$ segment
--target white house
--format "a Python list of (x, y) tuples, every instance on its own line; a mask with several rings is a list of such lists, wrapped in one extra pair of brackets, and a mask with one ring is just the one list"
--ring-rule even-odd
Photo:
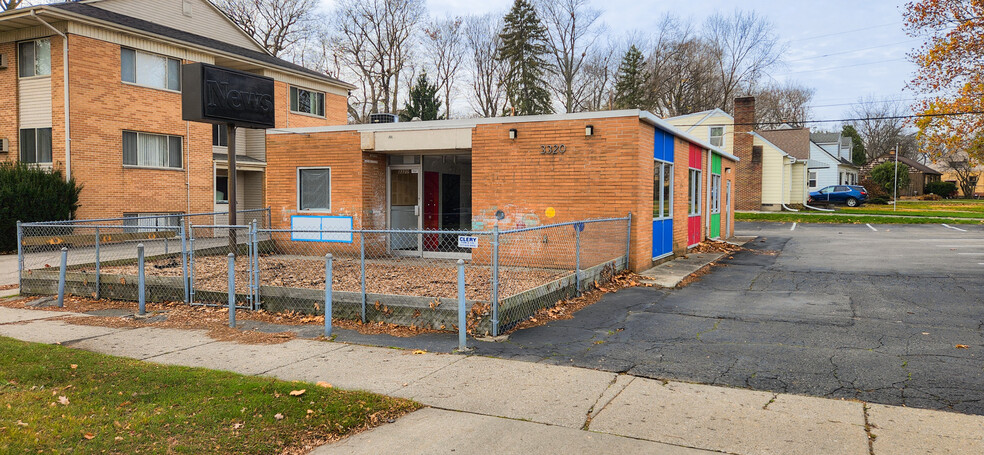
[(858, 183), (859, 167), (853, 164), (852, 159), (853, 140), (849, 137), (843, 136), (839, 133), (811, 133), (810, 138), (810, 160), (829, 165), (825, 168), (810, 169), (808, 183), (808, 191), (815, 191), (826, 186)]

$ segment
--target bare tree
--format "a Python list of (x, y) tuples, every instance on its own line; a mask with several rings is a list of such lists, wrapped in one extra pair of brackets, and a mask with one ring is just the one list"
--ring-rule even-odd
[(456, 94), (455, 90), (458, 77), (465, 55), (465, 39), (462, 35), (463, 18), (458, 17), (432, 20), (424, 29), (424, 49), (430, 61), (431, 71), (435, 78), (435, 82), (439, 89), (443, 92), (446, 109), (445, 118), (451, 118), (451, 105)]
[(614, 85), (619, 63), (619, 53), (620, 47), (614, 40), (609, 40), (602, 44), (592, 47), (582, 68), (584, 95), (580, 97), (578, 111), (596, 111), (612, 109), (614, 98)]
[(231, 19), (267, 49), (273, 56), (282, 56), (285, 52), (289, 52), (294, 45), (310, 37), (321, 18), (317, 12), (318, 0), (221, 0), (218, 5)]
[(794, 127), (803, 127), (805, 121), (811, 117), (811, 111), (809, 104), (812, 100), (816, 90), (794, 82), (771, 84), (756, 92), (756, 110), (758, 123), (784, 123)]
[(340, 0), (333, 13), (333, 58), (337, 58), (344, 74), (352, 76), (361, 87), (350, 96), (349, 113), (354, 122), (364, 122), (370, 113), (389, 112), (399, 112), (400, 79), (409, 68), (408, 64), (417, 44), (414, 39), (417, 35), (417, 29), (425, 15), (424, 0)]
[(780, 43), (772, 23), (755, 13), (736, 10), (730, 17), (717, 12), (706, 20), (703, 30), (703, 37), (708, 44), (715, 60), (716, 73), (720, 87), (720, 108), (730, 111), (735, 95), (751, 92), (765, 72), (779, 64), (784, 48)]
[(566, 112), (574, 112), (581, 103), (582, 98), (587, 94), (587, 87), (584, 80), (582, 70), (591, 50), (604, 28), (598, 21), (602, 11), (589, 8), (589, 0), (542, 0), (537, 3), (541, 18), (548, 31), (548, 44), (555, 61), (556, 74), (554, 76), (553, 90)]
[(0, 11), (6, 11), (15, 9), (20, 6), (23, 0), (0, 0)]
[(502, 19), (501, 15), (491, 13), (481, 16), (471, 16), (466, 19), (464, 29), (464, 43), (469, 56), (470, 93), (468, 99), (475, 114), (487, 118), (501, 115), (507, 103), (503, 82), (505, 73), (504, 65), (497, 57), (501, 41), (499, 37), (499, 31), (502, 27)]
[[(873, 97), (866, 97), (861, 99), (848, 110), (847, 116), (856, 119), (849, 122), (856, 129), (863, 139), (867, 155), (867, 161), (871, 161), (893, 150), (904, 140), (908, 142), (914, 142), (906, 139), (905, 128), (905, 121), (901, 117), (908, 115), (906, 108), (898, 100), (886, 99), (880, 100)], [(905, 147), (901, 156), (906, 156), (905, 151), (914, 147)]]

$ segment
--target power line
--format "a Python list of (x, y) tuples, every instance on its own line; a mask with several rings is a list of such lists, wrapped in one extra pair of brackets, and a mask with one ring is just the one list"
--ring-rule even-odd
[(806, 105), (809, 107), (814, 108), (831, 107), (852, 106), (862, 104), (882, 104), (888, 102), (896, 102), (917, 101), (921, 101), (921, 98), (906, 98), (902, 99), (889, 99), (885, 100), (865, 101), (861, 101), (849, 103), (830, 104), (820, 105)]
[(848, 68), (872, 65), (886, 63), (901, 61), (906, 61), (906, 58), (897, 58), (893, 59), (848, 65), (839, 66), (807, 70), (792, 72), (782, 73), (772, 76), (783, 76), (795, 74), (808, 73), (814, 73), (834, 70)]
[(909, 40), (864, 48), (845, 51), (831, 53), (813, 57), (808, 57), (784, 62), (786, 63), (793, 63), (837, 56), (859, 52), (904, 44), (914, 43), (914, 40)]
[(897, 21), (890, 23), (884, 24), (871, 26), (862, 28), (849, 30), (827, 34), (814, 36), (810, 37), (801, 38), (793, 40), (787, 42), (797, 42), (829, 37), (836, 36), (874, 29), (887, 27), (890, 26), (899, 25), (903, 22)]

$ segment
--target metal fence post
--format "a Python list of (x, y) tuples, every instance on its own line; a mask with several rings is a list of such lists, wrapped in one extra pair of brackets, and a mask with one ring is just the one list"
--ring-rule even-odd
[(366, 305), (367, 301), (366, 288), (366, 276), (365, 253), (365, 234), (360, 231), (360, 257), (361, 279), (361, 319), (363, 323), (366, 323)]
[(17, 246), (18, 258), (18, 286), (22, 289), (22, 281), (24, 264), (23, 241), (23, 227), (21, 222), (17, 220), (16, 225)]
[(145, 284), (145, 263), (144, 246), (142, 243), (137, 245), (138, 265), (138, 316), (146, 316)]
[(631, 237), (632, 219), (633, 217), (632, 212), (629, 212), (627, 218), (627, 225), (626, 244), (625, 265), (624, 269), (627, 270), (629, 269), (629, 261), (631, 250)]
[(101, 269), (100, 248), (101, 240), (98, 226), (95, 229), (95, 298), (98, 300), (101, 296)]
[(333, 284), (332, 267), (333, 258), (331, 252), (325, 255), (325, 301), (324, 306), (325, 316), (324, 337), (331, 337), (332, 327), (332, 288)]
[(458, 302), (458, 327), (459, 343), (458, 350), (463, 351), (467, 350), (466, 341), (467, 322), (466, 317), (465, 282), (465, 268), (463, 259), (457, 260)]
[(499, 241), (500, 239), (498, 222), (493, 228), (492, 241), (492, 317), (492, 336), (498, 336), (499, 328), (499, 321), (498, 317), (499, 301), (498, 291), (499, 285)]
[(61, 249), (61, 258), (59, 278), (58, 289), (58, 308), (64, 308), (64, 299), (66, 283), (67, 260), (68, 252), (67, 246)]
[(581, 234), (581, 227), (583, 224), (578, 224), (576, 223), (572, 226), (574, 227), (576, 240), (575, 245), (576, 252), (575, 253), (576, 258), (575, 269), (576, 290), (578, 295), (581, 295), (582, 291), (581, 282), (581, 270), (580, 261), (581, 249), (580, 244)]
[(250, 272), (253, 286), (252, 291), (252, 304), (253, 310), (259, 310), (259, 291), (260, 287), (259, 276), (259, 265), (258, 261), (259, 251), (258, 228), (258, 222), (255, 218), (252, 223), (252, 253)]
[(194, 286), (194, 279), (195, 271), (194, 273), (195, 255), (195, 243), (193, 225), (189, 220), (188, 225), (188, 254), (189, 258), (188, 263), (188, 271), (187, 278), (188, 276), (189, 304), (194, 303), (194, 295), (195, 291)]
[(180, 223), (179, 230), (179, 234), (181, 238), (182, 275), (183, 283), (184, 300), (185, 304), (190, 303), (190, 293), (189, 284), (188, 265), (187, 234), (184, 221)]
[(232, 329), (236, 327), (235, 313), (236, 311), (235, 279), (235, 253), (228, 253), (228, 291), (229, 325)]

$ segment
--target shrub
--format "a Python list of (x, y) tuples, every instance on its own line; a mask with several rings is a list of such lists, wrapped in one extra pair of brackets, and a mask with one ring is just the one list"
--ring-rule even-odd
[(919, 197), (919, 200), (924, 201), (938, 201), (943, 199), (940, 195), (931, 193), (927, 193)]
[[(896, 164), (893, 160), (874, 167), (871, 171), (870, 179), (884, 189), (888, 195), (894, 194), (895, 186)], [(909, 185), (910, 176), (909, 175), (909, 167), (903, 164), (898, 164), (897, 174), (898, 178), (898, 188), (904, 188)]]
[(82, 187), (73, 180), (65, 181), (60, 171), (48, 171), (24, 164), (12, 162), (2, 162), (0, 166), (0, 251), (11, 251), (17, 249), (16, 234), (16, 221), (34, 222), (72, 219), (78, 206), (79, 197)]
[(869, 195), (869, 203), (872, 198), (881, 197), (889, 198), (890, 194), (886, 192), (884, 188), (880, 185), (872, 181), (870, 177), (865, 177), (858, 183), (866, 189)]
[(889, 202), (889, 198), (885, 196), (877, 196), (875, 197), (869, 198), (866, 202), (870, 204), (883, 205), (887, 205)]
[(957, 192), (957, 185), (953, 182), (936, 181), (938, 182), (931, 182), (926, 184), (925, 189), (926, 193), (940, 196), (942, 198), (946, 198), (953, 197)]

